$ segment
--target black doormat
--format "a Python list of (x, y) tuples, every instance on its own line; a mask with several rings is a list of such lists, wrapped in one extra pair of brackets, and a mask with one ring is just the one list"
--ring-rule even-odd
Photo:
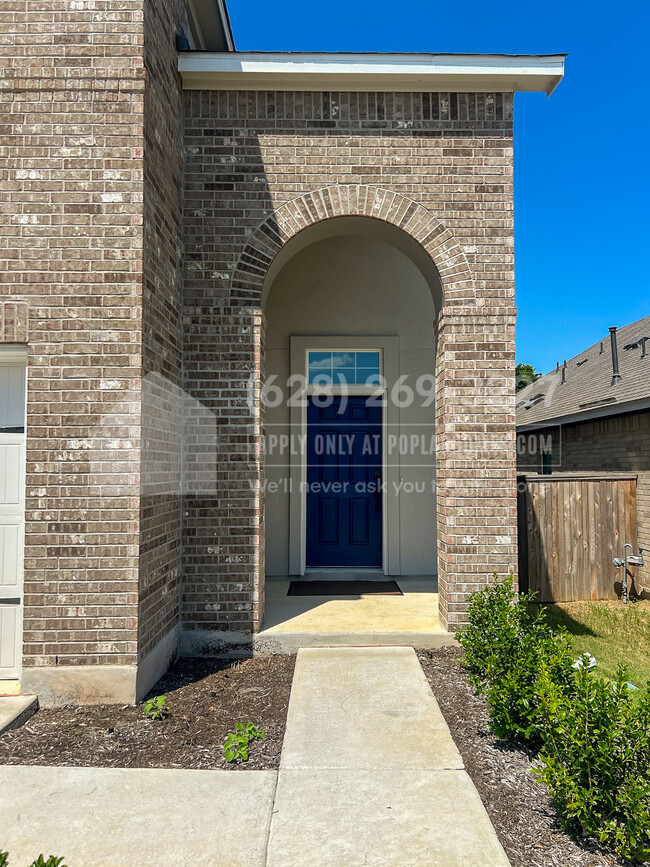
[(292, 596), (349, 596), (370, 595), (404, 595), (395, 580), (303, 580), (301, 581), (291, 581), (287, 595)]

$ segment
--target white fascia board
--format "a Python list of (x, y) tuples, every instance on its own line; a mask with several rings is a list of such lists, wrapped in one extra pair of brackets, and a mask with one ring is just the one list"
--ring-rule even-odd
[(565, 55), (361, 54), (302, 54), (185, 52), (180, 54), (178, 62), (184, 89), (239, 90), (305, 90), (439, 92), (500, 92), (533, 91), (551, 93), (563, 77)]

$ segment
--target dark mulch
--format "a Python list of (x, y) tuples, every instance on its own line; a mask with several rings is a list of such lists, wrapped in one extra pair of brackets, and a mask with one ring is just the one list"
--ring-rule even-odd
[[(239, 767), (249, 770), (278, 768), (286, 721), (287, 710), (296, 657), (270, 656), (245, 660), (181, 659), (156, 685), (151, 695), (166, 694), (171, 713), (167, 718), (155, 722), (143, 716), (143, 704), (134, 707), (109, 705), (42, 709), (22, 728), (5, 733), (0, 739), (0, 764), (118, 767), (215, 769)], [(248, 762), (231, 766), (224, 760), (222, 744), (236, 723), (250, 721), (260, 726), (267, 737), (252, 744)]]
[(513, 744), (497, 739), (489, 730), (489, 718), (485, 700), (475, 695), (460, 664), (461, 650), (451, 647), (419, 652), (420, 661), (465, 764), (513, 867), (612, 867), (626, 864), (589, 841), (576, 841), (560, 828), (547, 786), (536, 780), (530, 770), (539, 765), (534, 755)]

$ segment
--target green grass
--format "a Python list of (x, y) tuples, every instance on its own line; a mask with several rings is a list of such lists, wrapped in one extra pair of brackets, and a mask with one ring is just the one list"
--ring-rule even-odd
[(588, 652), (597, 658), (596, 672), (611, 679), (615, 677), (617, 665), (622, 662), (627, 664), (629, 680), (641, 688), (650, 680), (650, 601), (639, 601), (625, 605), (620, 602), (583, 602), (550, 604), (545, 606), (550, 624), (564, 626), (570, 635), (577, 656), (584, 652)]

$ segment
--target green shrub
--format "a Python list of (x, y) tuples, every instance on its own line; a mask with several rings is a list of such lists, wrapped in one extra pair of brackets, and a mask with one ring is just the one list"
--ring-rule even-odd
[[(66, 867), (62, 864), (64, 858), (57, 858), (51, 855), (46, 861), (42, 853), (29, 867), (61, 867)], [(8, 867), (9, 862), (8, 857), (8, 853), (0, 851), (0, 867)]]
[(566, 687), (571, 677), (570, 641), (563, 635), (554, 636), (545, 634), (545, 628), (540, 628), (522, 636), (518, 655), (511, 664), (490, 681), (486, 691), (486, 698), (490, 709), (494, 733), (501, 738), (513, 738), (537, 747), (542, 741), (542, 717), (539, 698), (539, 673), (544, 669), (551, 671), (554, 679)]
[(150, 699), (145, 704), (143, 710), (143, 714), (147, 717), (155, 721), (161, 720), (169, 715), (169, 709), (165, 695), (160, 695)]
[(626, 682), (628, 677), (625, 667), (619, 667), (615, 684), (598, 676), (584, 666), (573, 674), (572, 688), (568, 690), (556, 682), (550, 670), (543, 670), (539, 680), (539, 698), (544, 744), (540, 755), (544, 768), (537, 773), (550, 789), (564, 827), (577, 835), (596, 837), (622, 857), (646, 860), (650, 854), (650, 694), (647, 689), (633, 696)]
[(517, 595), (510, 577), (472, 595), (468, 610), (468, 624), (460, 632), (458, 638), (464, 650), (463, 663), (475, 688), (485, 694), (491, 716), (491, 726), (498, 737), (515, 739), (537, 745), (541, 742), (541, 725), (538, 696), (538, 678), (543, 664), (559, 684), (568, 685), (572, 680), (572, 668), (571, 644), (565, 632), (554, 632), (548, 623), (543, 609), (532, 606), (533, 594)]
[(242, 723), (236, 723), (236, 731), (228, 733), (227, 738), (223, 746), (226, 760), (230, 763), (238, 761), (247, 761), (249, 757), (249, 743), (257, 739), (266, 739), (266, 734), (256, 725), (249, 721), (245, 727)]
[(468, 609), (468, 623), (459, 632), (457, 637), (464, 650), (463, 664), (468, 671), (470, 680), (475, 687), (481, 688), (488, 678), (488, 671), (493, 668), (497, 660), (503, 659), (514, 645), (519, 631), (518, 613), (514, 605), (515, 595), (512, 584), (513, 579), (509, 578), (473, 594), (470, 598)]
[(625, 667), (619, 667), (615, 684), (593, 673), (588, 653), (573, 663), (570, 640), (564, 631), (552, 631), (543, 609), (532, 605), (532, 595), (517, 596), (510, 578), (472, 595), (468, 611), (468, 624), (458, 635), (464, 650), (464, 664), (474, 687), (486, 696), (494, 732), (500, 737), (511, 737), (540, 748), (541, 770), (537, 772), (552, 792), (562, 826), (576, 835), (596, 837), (623, 858), (650, 859), (650, 690), (630, 691)]

